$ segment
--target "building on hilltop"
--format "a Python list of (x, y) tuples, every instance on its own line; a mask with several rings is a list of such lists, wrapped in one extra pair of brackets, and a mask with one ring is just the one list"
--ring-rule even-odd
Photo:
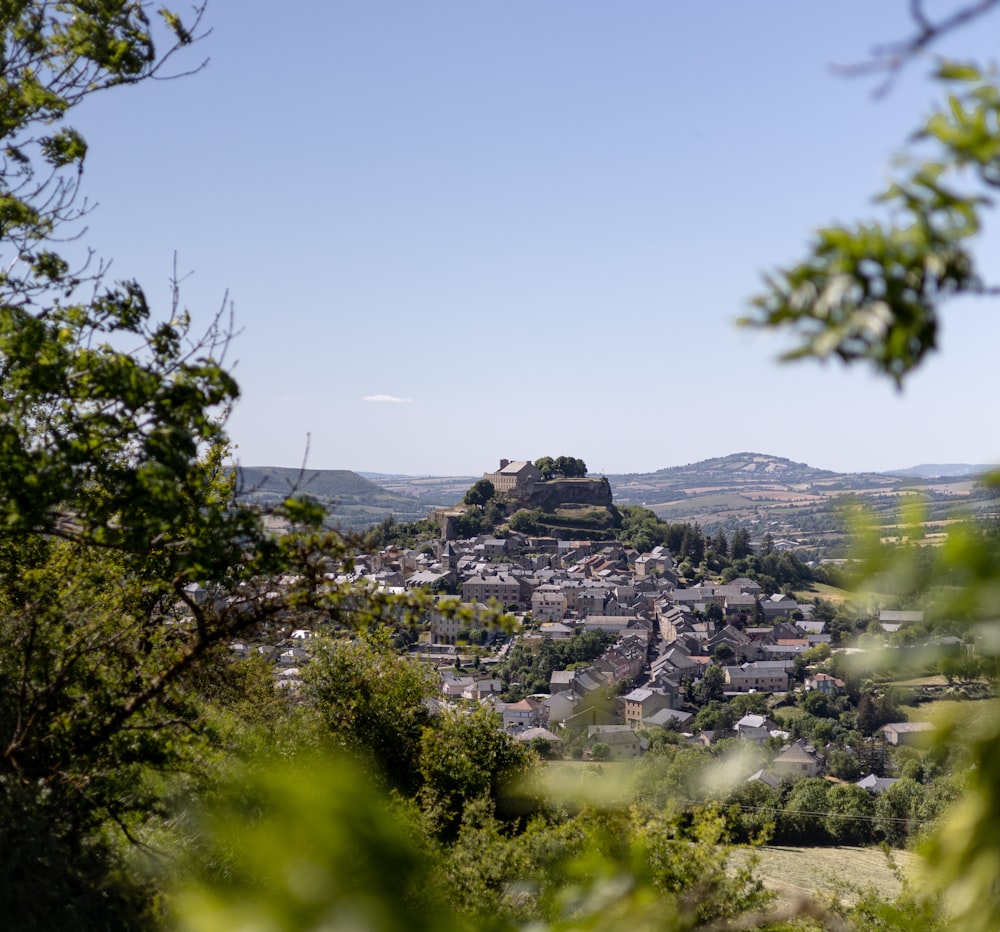
[(499, 470), (484, 474), (484, 478), (492, 483), (496, 493), (506, 495), (512, 493), (519, 495), (529, 495), (533, 490), (536, 483), (542, 480), (542, 473), (530, 461), (511, 461), (501, 458)]

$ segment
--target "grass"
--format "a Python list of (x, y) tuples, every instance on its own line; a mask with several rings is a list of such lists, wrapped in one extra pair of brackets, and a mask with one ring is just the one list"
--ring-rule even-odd
[(768, 889), (777, 894), (780, 906), (789, 906), (802, 899), (813, 900), (818, 896), (834, 894), (850, 900), (862, 888), (873, 886), (883, 898), (894, 899), (902, 891), (904, 877), (917, 886), (924, 880), (923, 863), (913, 852), (894, 850), (889, 856), (879, 848), (764, 846), (756, 849), (741, 849), (734, 854), (737, 861), (756, 855), (759, 861), (754, 871)]
[(902, 707), (910, 721), (930, 721), (940, 726), (954, 725), (961, 732), (976, 732), (996, 721), (1000, 711), (1000, 697), (986, 699), (937, 699), (927, 702)]

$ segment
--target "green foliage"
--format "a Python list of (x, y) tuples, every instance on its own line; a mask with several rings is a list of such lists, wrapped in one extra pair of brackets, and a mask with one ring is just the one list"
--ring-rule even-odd
[(587, 474), (587, 467), (583, 460), (574, 457), (562, 456), (554, 458), (546, 456), (538, 459), (534, 464), (540, 471), (543, 479), (551, 479), (556, 477), (571, 478), (585, 478)]
[(872, 818), (874, 811), (874, 803), (870, 794), (864, 789), (852, 784), (841, 784), (830, 787), (826, 795), (826, 803), (828, 811), (824, 826), (831, 839), (839, 844), (856, 845), (870, 842), (872, 838)]
[(498, 717), (490, 710), (479, 708), (471, 713), (447, 712), (422, 732), (419, 766), (423, 784), (420, 790), (420, 801), (435, 834), (448, 835), (456, 831), (467, 805), (475, 800), (486, 799), (500, 811), (509, 814), (516, 811), (507, 794), (519, 778), (526, 775), (532, 760), (530, 753), (499, 728)]
[(463, 928), (444, 902), (424, 840), (405, 807), (392, 804), (374, 790), (365, 773), (345, 760), (320, 757), (298, 759), (265, 768), (232, 768), (213, 805), (193, 814), (201, 843), (189, 851), (172, 904), (175, 927), (192, 932), (246, 928), (294, 929), (354, 927), (374, 930)]
[(691, 686), (688, 691), (689, 699), (697, 705), (703, 705), (715, 701), (722, 700), (725, 690), (725, 672), (716, 662), (708, 665), (702, 678)]
[(538, 509), (520, 509), (511, 516), (509, 522), (509, 526), (512, 531), (532, 535), (540, 533), (542, 529), (540, 522), (542, 518), (542, 512)]
[(303, 601), (317, 573), (306, 571), (287, 599), (267, 599), (271, 576), (306, 556), (314, 509), (289, 501), (284, 510), (301, 531), (280, 544), (266, 533), (257, 511), (235, 504), (232, 477), (225, 468), (225, 412), (239, 394), (223, 364), (228, 336), (219, 318), (199, 337), (177, 295), (159, 321), (135, 281), (112, 282), (74, 268), (52, 248), (73, 235), (74, 203), (87, 144), (66, 121), (72, 108), (96, 91), (149, 78), (191, 33), (178, 19), (164, 54), (158, 53), (143, 5), (135, 1), (52, 4), (7, 3), (0, 11), (3, 47), (0, 128), (5, 159), (0, 166), (0, 248), (7, 254), (0, 277), (0, 747), (0, 782), (16, 788), (26, 825), (43, 816), (55, 828), (20, 846), (22, 875), (59, 873), (63, 881), (36, 899), (34, 916), (60, 915), (104, 892), (109, 923), (120, 921), (121, 885), (116, 883), (113, 847), (101, 833), (109, 824), (131, 838), (159, 813), (160, 788), (153, 774), (194, 767), (204, 753), (204, 705), (198, 677), (232, 636)]
[(759, 780), (745, 781), (730, 794), (727, 800), (727, 822), (731, 840), (740, 843), (766, 843), (772, 836), (781, 808), (781, 796), (780, 791)]
[(382, 631), (361, 639), (322, 642), (315, 649), (312, 661), (304, 673), (306, 688), (335, 744), (361, 758), (392, 787), (414, 794), (421, 782), (421, 733), (432, 722), (426, 702), (437, 691), (429, 671), (417, 662), (396, 654), (387, 643), (387, 632)]
[(497, 666), (495, 673), (508, 687), (515, 682), (521, 685), (515, 692), (518, 698), (531, 693), (548, 691), (552, 671), (566, 669), (576, 664), (588, 663), (598, 658), (614, 640), (614, 636), (604, 631), (576, 632), (569, 640), (556, 641), (545, 639), (534, 648), (520, 640), (510, 651), (505, 661)]
[(66, 823), (62, 800), (50, 800), (33, 787), (20, 785), (17, 781), (5, 777), (0, 783), (0, 841), (6, 854), (0, 863), (0, 921), (5, 929), (131, 928), (154, 925), (154, 890), (128, 876), (125, 856), (106, 838), (87, 838), (76, 823)]
[(495, 488), (493, 484), (490, 480), (484, 478), (476, 481), (465, 494), (463, 501), (464, 504), (471, 507), (476, 507), (484, 511), (487, 503), (492, 500), (495, 494)]
[(777, 826), (776, 839), (782, 842), (789, 842), (795, 844), (811, 844), (822, 843), (828, 840), (825, 828), (825, 816), (827, 812), (827, 797), (830, 786), (821, 778), (806, 778), (795, 783), (785, 801), (785, 807)]
[(617, 537), (620, 541), (642, 553), (667, 544), (669, 527), (650, 510), (631, 504), (620, 509), (622, 521)]

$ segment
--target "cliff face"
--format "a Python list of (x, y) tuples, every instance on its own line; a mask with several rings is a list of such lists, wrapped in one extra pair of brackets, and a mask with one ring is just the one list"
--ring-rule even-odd
[(584, 479), (554, 479), (536, 484), (525, 500), (526, 507), (552, 511), (563, 504), (577, 504), (610, 507), (613, 502), (610, 484), (606, 478), (588, 478)]

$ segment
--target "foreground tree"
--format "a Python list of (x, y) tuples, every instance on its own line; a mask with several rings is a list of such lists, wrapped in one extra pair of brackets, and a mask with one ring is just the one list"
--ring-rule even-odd
[[(261, 621), (282, 617), (291, 604), (317, 604), (321, 539), (293, 534), (280, 543), (265, 534), (259, 514), (235, 501), (232, 475), (226, 470), (224, 414), (239, 392), (224, 366), (227, 332), (221, 315), (199, 336), (176, 294), (159, 322), (136, 281), (108, 282), (98, 261), (73, 269), (56, 248), (77, 231), (77, 192), (87, 148), (83, 137), (67, 121), (74, 107), (91, 94), (161, 75), (168, 59), (195, 38), (202, 9), (187, 24), (165, 9), (154, 26), (142, 2), (98, 0), (90, 2), (4, 4), (0, 12), (3, 55), (0, 88), (0, 594), (0, 830), (8, 853), (0, 867), (0, 919), (5, 928), (136, 925), (112, 904), (150, 903), (149, 895), (130, 895), (111, 866), (107, 824), (136, 839), (161, 806), (164, 786), (153, 774), (191, 767), (206, 751), (200, 737), (212, 667), (226, 667), (216, 648)], [(305, 502), (288, 501), (284, 516), (308, 532), (323, 516)], [(297, 581), (274, 597), (273, 576), (283, 570), (298, 572)]]
[[(772, 275), (748, 323), (791, 333), (796, 342), (785, 358), (838, 358), (847, 363), (865, 362), (900, 386), (936, 347), (941, 310), (950, 299), (970, 295), (996, 295), (999, 289), (978, 266), (970, 245), (981, 229), (990, 194), (1000, 186), (1000, 84), (995, 73), (974, 62), (939, 61), (933, 75), (947, 94), (946, 105), (930, 115), (915, 137), (925, 146), (906, 159), (897, 179), (879, 199), (891, 209), (891, 218), (819, 230), (807, 258)], [(932, 859), (958, 928), (995, 929), (1000, 921), (1000, 907), (996, 895), (996, 869), (1000, 850), (1000, 722), (979, 729), (971, 743), (972, 764), (966, 793), (932, 843)], [(975, 526), (953, 529), (946, 545), (932, 554), (932, 563), (917, 574), (906, 552), (887, 556), (873, 531), (862, 535), (865, 577), (894, 581), (903, 594), (946, 580), (948, 587), (939, 607), (942, 614), (982, 623), (981, 645), (996, 675), (996, 619), (999, 615), (1000, 551), (994, 536)], [(911, 5), (916, 33), (861, 68), (893, 74), (946, 33), (997, 8), (997, 0), (957, 5), (934, 21), (919, 0)], [(996, 473), (986, 481), (1000, 484)]]

